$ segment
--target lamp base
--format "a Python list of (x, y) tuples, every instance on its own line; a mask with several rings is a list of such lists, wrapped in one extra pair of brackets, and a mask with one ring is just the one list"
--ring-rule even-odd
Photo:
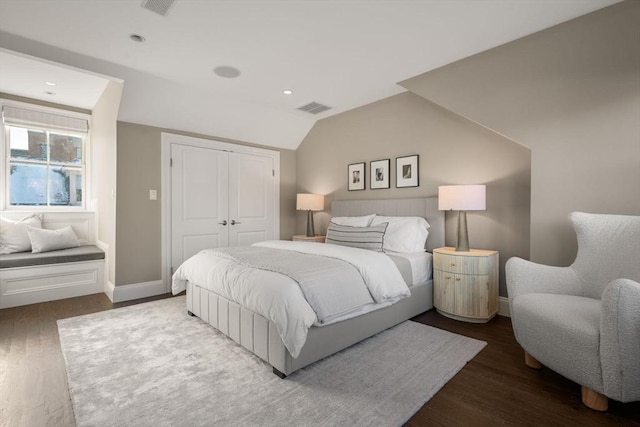
[(458, 223), (457, 244), (455, 250), (459, 252), (466, 252), (470, 251), (469, 246), (466, 211), (459, 211), (458, 218)]
[(306, 236), (309, 237), (313, 237), (315, 236), (314, 225), (313, 215), (311, 210), (308, 210), (307, 219), (307, 227)]

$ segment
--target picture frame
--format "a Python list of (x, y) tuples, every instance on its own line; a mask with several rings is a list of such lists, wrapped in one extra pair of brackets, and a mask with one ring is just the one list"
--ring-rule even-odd
[(386, 189), (390, 188), (390, 159), (383, 159), (383, 160), (370, 161), (370, 189)]
[(407, 156), (396, 158), (396, 188), (415, 187), (419, 187), (419, 155)]
[(358, 191), (366, 189), (366, 162), (359, 162), (361, 163), (348, 164), (348, 191)]

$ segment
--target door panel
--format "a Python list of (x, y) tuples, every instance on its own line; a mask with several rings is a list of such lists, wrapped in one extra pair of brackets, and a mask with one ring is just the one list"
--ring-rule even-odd
[(220, 234), (203, 234), (199, 235), (182, 235), (182, 259), (183, 261), (198, 253), (200, 251), (204, 249), (221, 247), (220, 244)]
[(479, 317), (485, 317), (489, 315), (488, 308), (489, 304), (488, 300), (489, 290), (488, 275), (456, 275), (455, 290), (455, 313), (458, 314)]
[(185, 145), (171, 144), (172, 165), (171, 172), (171, 192), (172, 268), (177, 268), (184, 260), (205, 248), (228, 246), (228, 225), (223, 225), (223, 221), (228, 221), (228, 153), (220, 151)]
[(229, 235), (229, 246), (245, 246), (260, 241), (269, 240), (278, 238), (275, 234), (273, 213), (274, 209), (273, 187), (274, 183), (273, 170), (274, 166), (272, 158), (240, 153), (229, 153), (229, 216), (230, 220)]
[(269, 240), (273, 240), (267, 235), (266, 231), (250, 231), (246, 232), (236, 232), (236, 236), (237, 246), (249, 246), (254, 243)]

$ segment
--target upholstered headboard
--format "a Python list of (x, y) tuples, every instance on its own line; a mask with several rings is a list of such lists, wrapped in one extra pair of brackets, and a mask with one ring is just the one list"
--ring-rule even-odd
[(354, 216), (367, 215), (373, 213), (386, 216), (417, 216), (424, 217), (430, 225), (426, 248), (429, 251), (439, 247), (445, 246), (445, 218), (444, 211), (438, 211), (438, 197), (432, 197), (430, 198), (396, 199), (374, 200), (352, 200), (332, 201), (331, 216)]

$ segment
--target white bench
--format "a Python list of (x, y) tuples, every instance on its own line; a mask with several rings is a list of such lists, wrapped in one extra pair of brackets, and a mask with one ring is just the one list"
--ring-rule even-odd
[[(75, 213), (63, 213), (53, 212), (44, 214), (43, 228), (56, 229), (70, 225), (84, 246), (36, 254), (28, 252), (0, 255), (0, 309), (103, 292), (104, 288), (105, 251), (95, 246), (94, 214), (89, 212)], [(25, 217), (29, 213), (19, 212), (2, 213), (2, 217), (17, 219)]]

